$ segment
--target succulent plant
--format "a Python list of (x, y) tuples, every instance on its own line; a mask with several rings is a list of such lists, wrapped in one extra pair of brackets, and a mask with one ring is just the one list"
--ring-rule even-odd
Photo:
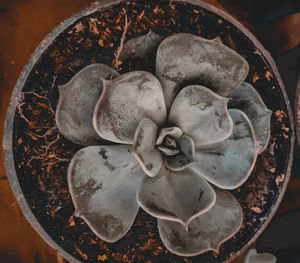
[[(144, 71), (133, 71), (121, 75), (109, 66), (102, 64), (93, 64), (81, 70), (67, 84), (59, 87), (60, 97), (56, 113), (56, 121), (61, 133), (72, 142), (85, 146), (74, 155), (68, 167), (68, 183), (75, 209), (75, 215), (83, 218), (96, 235), (108, 242), (116, 242), (126, 234), (132, 225), (138, 211), (139, 207), (158, 219), (158, 228), (161, 239), (167, 248), (174, 254), (192, 256), (211, 250), (218, 251), (220, 244), (234, 235), (242, 225), (243, 213), (239, 203), (229, 191), (238, 187), (246, 181), (254, 167), (257, 157), (267, 146), (270, 135), (270, 118), (271, 114), (258, 93), (250, 84), (244, 82), (249, 70), (248, 62), (237, 53), (223, 44), (219, 38), (211, 40), (184, 33), (175, 34), (167, 37), (163, 40), (152, 32), (146, 35), (129, 41), (123, 48), (128, 52), (122, 57), (135, 56), (142, 58), (150, 50), (156, 50), (156, 74)], [(151, 39), (146, 45), (142, 48), (147, 39)]]

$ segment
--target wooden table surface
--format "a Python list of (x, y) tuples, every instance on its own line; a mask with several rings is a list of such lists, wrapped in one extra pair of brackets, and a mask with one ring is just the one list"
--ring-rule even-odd
[[(95, 1), (86, 0), (0, 0), (0, 124), (0, 140), (2, 143), (3, 128), (6, 111), (12, 91), (20, 73), (28, 58), (43, 39), (49, 33), (61, 22)], [(10, 188), (3, 166), (3, 154), (1, 142), (0, 147), (0, 262), (7, 263), (48, 263), (62, 263), (66, 261), (44, 242), (25, 219)], [(261, 40), (267, 49), (271, 50), (275, 56), (279, 55), (300, 43), (300, 13), (294, 14), (263, 26), (254, 26), (252, 18), (258, 14), (254, 11), (249, 12), (235, 1), (225, 0), (205, 0), (208, 2), (226, 11), (237, 19), (256, 35), (263, 36)], [(300, 180), (292, 178), (289, 183), (288, 189), (279, 209), (277, 215), (296, 208), (300, 206)], [(243, 255), (233, 262), (236, 263), (243, 262)], [(258, 4), (256, 0), (252, 4)]]

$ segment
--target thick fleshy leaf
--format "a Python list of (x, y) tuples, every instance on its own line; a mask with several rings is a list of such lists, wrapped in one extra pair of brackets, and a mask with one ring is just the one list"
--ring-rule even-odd
[(222, 142), (199, 149), (196, 150), (195, 163), (191, 164), (191, 168), (195, 171), (197, 171), (207, 180), (211, 183), (223, 189), (234, 189), (238, 187), (246, 181), (251, 173), (255, 164), (258, 152), (258, 146), (251, 123), (245, 114), (239, 110), (235, 109), (229, 110), (234, 123), (232, 135), (229, 138)]
[(162, 36), (158, 35), (151, 30), (145, 35), (139, 36), (130, 40), (126, 42), (125, 43), (123, 48), (120, 54), (120, 59), (122, 62), (126, 62), (128, 60), (132, 61), (136, 59), (142, 59), (143, 65), (148, 64), (148, 62), (154, 61), (155, 57), (156, 51), (162, 39)]
[(173, 138), (177, 139), (181, 137), (182, 133), (181, 129), (177, 127), (165, 127), (160, 130), (159, 135), (156, 142), (157, 145), (161, 145), (163, 142), (166, 136), (169, 136)]
[(166, 111), (163, 93), (161, 86), (157, 78), (150, 73), (142, 71), (136, 71), (124, 74), (110, 81), (104, 81), (104, 88), (100, 98), (95, 107), (93, 119), (94, 126), (98, 134), (103, 138), (110, 141), (119, 143), (132, 144), (137, 126), (143, 118), (149, 118), (159, 126), (165, 122), (166, 116)]
[(146, 212), (155, 217), (179, 222), (187, 227), (192, 220), (199, 215), (204, 213), (210, 209), (215, 202), (216, 195), (212, 187), (201, 177), (188, 168), (179, 172), (171, 171), (163, 166), (158, 175), (153, 178), (148, 177), (143, 179), (143, 180), (138, 191), (137, 198), (139, 204)]
[(244, 261), (244, 263), (276, 263), (277, 260), (275, 256), (269, 253), (257, 253), (256, 249), (250, 249), (246, 255)]
[(232, 237), (241, 227), (243, 219), (243, 215), (241, 207), (233, 195), (226, 191), (216, 189), (217, 198), (214, 206), (207, 212), (194, 219), (190, 224), (187, 231), (180, 223), (158, 219), (158, 227), (160, 236), (162, 241), (167, 248), (169, 250), (173, 253), (184, 256), (192, 256), (197, 255), (209, 250), (213, 250), (218, 252), (219, 246), (225, 241)]
[(155, 149), (156, 144), (156, 140), (158, 132), (158, 128), (156, 124), (152, 120), (145, 118), (139, 124), (136, 131), (132, 148), (131, 149), (133, 154), (139, 162), (141, 166), (144, 171), (148, 176), (153, 177), (157, 174), (161, 167), (163, 162), (163, 157), (161, 152), (156, 148)]
[(173, 156), (177, 154), (179, 154), (179, 150), (175, 148), (170, 148), (163, 145), (160, 145), (156, 147), (160, 150), (160, 151), (164, 153), (164, 155), (169, 156)]
[(193, 139), (196, 148), (200, 146), (222, 141), (230, 136), (232, 129), (232, 121), (227, 108), (228, 99), (220, 96), (203, 86), (196, 85), (192, 85), (186, 87), (178, 94), (173, 103), (168, 118), (168, 124), (171, 125), (178, 126), (185, 133)]
[(164, 91), (167, 108), (169, 109), (174, 98), (181, 88), (190, 84), (195, 84), (204, 85), (220, 95), (225, 96), (229, 94), (233, 89), (242, 83), (248, 74), (249, 66), (246, 60), (233, 50), (224, 45), (219, 38), (211, 40), (205, 39), (191, 34), (183, 33), (178, 33), (166, 38), (159, 46), (157, 53), (156, 66), (156, 75), (160, 80)]
[(68, 168), (68, 183), (70, 191), (75, 208), (75, 215), (82, 217), (95, 234), (107, 242), (115, 242), (122, 238), (130, 228), (134, 220), (139, 208), (136, 199), (136, 192), (142, 179), (145, 175), (137, 161), (129, 152), (129, 146), (113, 145), (115, 146), (93, 146), (87, 147), (77, 152), (72, 159)]
[(177, 155), (171, 156), (167, 156), (166, 159), (166, 166), (171, 170), (175, 171), (179, 171), (184, 169), (194, 162), (195, 158), (195, 146), (193, 141), (192, 138), (186, 135), (183, 135), (177, 140), (179, 152)]
[(93, 64), (86, 67), (79, 72), (66, 84), (58, 87), (59, 89), (60, 96), (56, 112), (56, 123), (61, 133), (69, 140), (74, 143), (87, 146), (100, 143), (102, 140), (96, 132), (93, 126), (92, 118), (95, 105), (99, 98), (102, 91), (103, 85), (101, 78), (106, 79), (110, 79), (119, 75), (115, 70), (103, 64)]
[(228, 102), (230, 108), (236, 108), (242, 111), (247, 115), (251, 122), (253, 126), (258, 143), (260, 147), (260, 152), (264, 151), (268, 144), (270, 137), (270, 122), (272, 111), (267, 108), (259, 94), (254, 87), (249, 84), (244, 82), (231, 93), (227, 96), (230, 98), (229, 104)]

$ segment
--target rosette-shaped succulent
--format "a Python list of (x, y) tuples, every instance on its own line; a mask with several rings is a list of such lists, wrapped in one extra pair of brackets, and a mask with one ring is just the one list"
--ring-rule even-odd
[(114, 69), (102, 64), (93, 64), (83, 69), (66, 85), (59, 87), (60, 98), (56, 114), (57, 125), (64, 136), (71, 141), (88, 147), (79, 150), (72, 159), (68, 168), (68, 183), (75, 209), (75, 215), (82, 217), (96, 235), (108, 242), (115, 242), (122, 238), (130, 228), (140, 207), (158, 219), (158, 227), (161, 239), (167, 248), (175, 254), (193, 256), (208, 250), (217, 250), (221, 243), (233, 236), (240, 229), (243, 219), (242, 210), (238, 202), (228, 190), (237, 188), (248, 178), (255, 164), (257, 155), (264, 150), (268, 143), (270, 130), (270, 114), (256, 90), (250, 85), (243, 82), (248, 74), (248, 64), (244, 58), (223, 44), (219, 39), (209, 40), (183, 33), (170, 36), (161, 41), (154, 41), (155, 35), (152, 31), (148, 35), (131, 40), (123, 47), (130, 50), (132, 56), (147, 54), (147, 50), (140, 47), (150, 37), (152, 45), (147, 42), (146, 49), (153, 50), (157, 45), (156, 56), (156, 76), (146, 71), (135, 71), (120, 75)]

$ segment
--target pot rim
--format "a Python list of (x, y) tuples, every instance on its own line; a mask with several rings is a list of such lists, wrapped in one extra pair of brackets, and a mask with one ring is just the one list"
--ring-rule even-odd
[(297, 84), (295, 98), (295, 104), (294, 102), (295, 108), (295, 115), (296, 129), (296, 133), (298, 144), (299, 149), (300, 147), (300, 73), (298, 79)]
[[(34, 229), (49, 245), (68, 261), (76, 263), (80, 263), (79, 260), (67, 252), (50, 237), (34, 215), (25, 198), (22, 191), (18, 180), (14, 162), (12, 139), (14, 119), (17, 104), (22, 90), (29, 75), (39, 58), (59, 35), (68, 27), (81, 18), (89, 15), (97, 11), (105, 10), (106, 8), (114, 6), (127, 0), (103, 0), (100, 2), (95, 2), (89, 7), (75, 14), (71, 17), (65, 20), (50, 33), (45, 37), (27, 61), (12, 92), (9, 105), (7, 109), (6, 117), (4, 126), (3, 147), (5, 171), (9, 181), (12, 190), (21, 208), (23, 214)], [(294, 121), (288, 96), (276, 65), (271, 55), (248, 29), (226, 12), (201, 0), (170, 0), (170, 3), (186, 3), (201, 7), (217, 15), (233, 24), (236, 27), (247, 37), (251, 40), (266, 60), (266, 61), (272, 69), (280, 88), (287, 108), (287, 112), (291, 126), (291, 134), (290, 141), (289, 158), (286, 170), (285, 180), (280, 190), (279, 196), (274, 204), (268, 217), (260, 228), (249, 241), (242, 248), (223, 262), (228, 263), (246, 251), (254, 242), (267, 226), (273, 217), (281, 202), (287, 187), (290, 177), (293, 159), (294, 145), (295, 136), (294, 133)]]

